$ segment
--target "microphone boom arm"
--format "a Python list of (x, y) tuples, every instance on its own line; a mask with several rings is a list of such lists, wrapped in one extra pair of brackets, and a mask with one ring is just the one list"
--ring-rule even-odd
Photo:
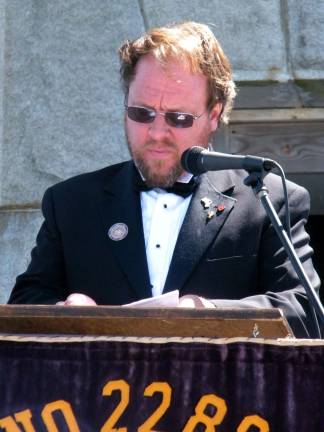
[[(251, 186), (255, 195), (261, 202), (287, 254), (298, 277), (301, 283), (304, 288), (311, 305), (314, 309), (318, 318), (319, 318), (322, 329), (324, 326), (324, 308), (306, 273), (296, 252), (283, 226), (279, 217), (270, 200), (268, 190), (263, 181), (264, 173), (260, 172), (253, 172), (243, 181), (247, 186)], [(320, 329), (318, 327), (316, 316), (314, 317), (315, 327), (319, 333), (319, 338), (322, 338)]]

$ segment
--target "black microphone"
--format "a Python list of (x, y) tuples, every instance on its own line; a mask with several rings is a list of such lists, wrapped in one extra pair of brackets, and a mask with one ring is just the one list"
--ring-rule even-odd
[(195, 145), (194, 147), (190, 148), (183, 152), (181, 159), (181, 163), (184, 170), (195, 175), (199, 175), (208, 171), (214, 171), (232, 169), (243, 169), (249, 172), (254, 172), (269, 171), (277, 165), (273, 160), (255, 156), (247, 155), (234, 155), (223, 153), (210, 151), (204, 148)]

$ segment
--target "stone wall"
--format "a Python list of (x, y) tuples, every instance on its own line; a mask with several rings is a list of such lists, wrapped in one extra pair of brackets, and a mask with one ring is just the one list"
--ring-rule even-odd
[(29, 254), (42, 219), (39, 207), (44, 190), (52, 184), (79, 173), (96, 169), (129, 158), (123, 132), (123, 99), (119, 82), (117, 48), (127, 38), (134, 38), (150, 27), (181, 20), (195, 20), (210, 24), (232, 62), (236, 80), (241, 82), (258, 81), (279, 81), (285, 83), (294, 80), (324, 80), (324, 2), (320, 0), (236, 0), (203, 2), (196, 0), (108, 0), (0, 0), (0, 302), (6, 302), (16, 274), (24, 270), (29, 260)]

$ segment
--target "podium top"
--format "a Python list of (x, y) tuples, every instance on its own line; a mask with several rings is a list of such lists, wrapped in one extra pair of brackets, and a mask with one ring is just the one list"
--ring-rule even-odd
[(179, 308), (137, 308), (113, 306), (59, 306), (37, 305), (0, 305), (0, 333), (5, 334), (68, 335), (128, 336), (151, 337), (198, 337), (219, 338), (242, 337), (269, 338), (274, 339), (292, 336), (292, 332), (280, 309), (241, 309), (223, 308), (201, 309)]

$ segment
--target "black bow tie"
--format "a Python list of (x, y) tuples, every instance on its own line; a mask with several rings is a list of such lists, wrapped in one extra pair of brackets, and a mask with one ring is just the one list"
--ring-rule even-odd
[[(173, 186), (166, 188), (161, 188), (169, 193), (173, 193), (183, 197), (187, 197), (193, 193), (198, 184), (197, 178), (192, 177), (188, 183), (176, 182)], [(137, 170), (135, 174), (134, 179), (135, 190), (140, 192), (147, 191), (154, 189), (153, 187), (149, 187), (145, 182)]]

